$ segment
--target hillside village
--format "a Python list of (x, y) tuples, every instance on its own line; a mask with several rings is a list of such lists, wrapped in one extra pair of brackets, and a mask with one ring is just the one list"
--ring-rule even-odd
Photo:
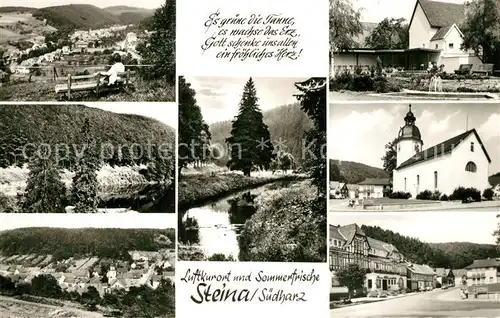
[(23, 282), (30, 283), (33, 278), (39, 275), (50, 275), (54, 277), (63, 291), (83, 293), (91, 286), (95, 287), (101, 296), (116, 290), (127, 290), (132, 287), (146, 285), (153, 289), (158, 287), (162, 279), (168, 279), (174, 282), (175, 260), (175, 249), (165, 249), (157, 252), (141, 251), (129, 251), (131, 261), (126, 261), (110, 259), (100, 259), (96, 257), (73, 257), (55, 262), (53, 255), (38, 255), (34, 254), (24, 255), (0, 256), (0, 276), (10, 278), (12, 282), (18, 284)]

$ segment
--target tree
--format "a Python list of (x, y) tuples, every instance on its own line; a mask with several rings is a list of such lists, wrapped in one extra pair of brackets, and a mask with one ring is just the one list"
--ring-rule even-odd
[(352, 263), (346, 267), (339, 270), (336, 274), (338, 280), (341, 285), (348, 288), (348, 296), (350, 300), (351, 298), (352, 292), (357, 289), (359, 289), (363, 287), (365, 279), (366, 271), (365, 269), (360, 268), (358, 264)]
[(60, 298), (62, 294), (62, 290), (57, 281), (52, 275), (38, 275), (32, 279), (31, 284), (31, 294), (38, 296), (52, 298)]
[(166, 0), (164, 5), (155, 11), (154, 15), (148, 26), (149, 30), (153, 32), (146, 41), (140, 44), (137, 48), (143, 59), (142, 63), (148, 65), (155, 65), (151, 68), (145, 68), (141, 75), (146, 79), (155, 79), (164, 78), (169, 84), (175, 84), (175, 76), (176, 72), (175, 59), (176, 20), (176, 1), (172, 0)]
[(292, 168), (294, 162), (294, 158), (292, 154), (289, 153), (284, 151), (280, 151), (279, 153), (278, 151), (277, 159), (279, 164), (279, 168), (285, 172), (291, 168)]
[(461, 47), (464, 50), (473, 50), (480, 59), (485, 63), (491, 63), (495, 64), (495, 69), (500, 68), (500, 7), (497, 0), (472, 0), (466, 4), (466, 15), (464, 23), (460, 27), (463, 34), (463, 41)]
[(326, 198), (326, 179), (327, 181), (326, 168), (326, 78), (311, 78), (303, 82), (295, 83), (296, 88), (302, 93), (296, 96), (300, 103), (301, 109), (310, 117), (313, 122), (313, 128), (306, 133), (304, 147), (302, 156), (304, 160), (304, 165), (318, 189), (318, 198)]
[(206, 158), (205, 152), (209, 146), (209, 137), (208, 125), (204, 122), (200, 107), (197, 104), (195, 91), (187, 81), (181, 76), (178, 83), (179, 128), (178, 163), (179, 175), (182, 168), (187, 166), (187, 164)]
[(407, 49), (409, 45), (409, 26), (404, 22), (407, 21), (403, 18), (394, 19), (396, 18), (386, 18), (377, 25), (377, 26), (365, 40), (367, 46), (374, 49)]
[(268, 169), (270, 163), (274, 156), (274, 148), (271, 142), (270, 133), (268, 127), (263, 121), (263, 115), (259, 107), (257, 94), (253, 80), (251, 77), (246, 83), (243, 90), (243, 95), (240, 102), (239, 108), (239, 112), (232, 124), (231, 136), (225, 140), (230, 145), (228, 146), (230, 158), (228, 165), (232, 170), (241, 170), (245, 176), (250, 176), (250, 172), (253, 166), (263, 166)]
[(361, 14), (360, 10), (355, 10), (352, 5), (351, 1), (347, 0), (330, 0), (329, 13), (330, 44), (330, 52), (341, 51), (347, 49), (356, 47), (357, 45), (353, 38), (357, 36), (363, 32), (363, 28), (360, 20)]
[(397, 150), (396, 148), (397, 138), (392, 141), (386, 144), (385, 147), (386, 151), (384, 155), (381, 159), (383, 162), (383, 166), (384, 170), (388, 172), (390, 174), (390, 178), (392, 181), (393, 174), (393, 170), (396, 168), (397, 164)]
[(35, 158), (29, 165), (30, 170), (23, 198), (20, 201), (21, 211), (27, 213), (61, 213), (65, 212), (66, 193), (66, 187), (62, 181), (58, 170), (52, 159), (40, 156)]
[(74, 213), (93, 213), (97, 212), (98, 202), (99, 204), (97, 172), (100, 168), (100, 153), (97, 140), (90, 134), (90, 122), (87, 117), (82, 128), (82, 138), (83, 156), (77, 160), (77, 166), (75, 176), (73, 177), (72, 194), (72, 200), (75, 206)]
[(346, 182), (346, 178), (341, 174), (339, 166), (332, 160), (330, 160), (329, 167), (330, 167), (329, 174), (329, 180), (332, 181)]
[(82, 299), (86, 306), (91, 310), (96, 310), (96, 306), (101, 303), (101, 298), (99, 293), (95, 287), (93, 286), (89, 286), (87, 290), (87, 291), (82, 294)]

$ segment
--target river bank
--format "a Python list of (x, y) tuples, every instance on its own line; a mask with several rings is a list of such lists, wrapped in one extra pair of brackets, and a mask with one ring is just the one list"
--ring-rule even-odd
[(233, 173), (224, 173), (226, 174), (205, 175), (184, 175), (179, 178), (178, 193), (178, 204), (180, 212), (185, 211), (190, 208), (202, 205), (207, 202), (229, 195), (233, 193), (262, 186), (266, 184), (278, 181), (295, 181), (307, 179), (306, 175), (290, 174), (287, 175), (279, 174), (261, 177), (257, 176), (253, 177), (248, 177), (241, 174)]

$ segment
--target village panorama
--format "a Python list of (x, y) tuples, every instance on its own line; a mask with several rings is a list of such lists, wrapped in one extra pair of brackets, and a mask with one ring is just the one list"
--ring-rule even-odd
[[(0, 7), (0, 100), (25, 101), (81, 100), (94, 101), (173, 101), (175, 97), (175, 55), (175, 2), (159, 0), (155, 8), (144, 8), (124, 6), (100, 7), (91, 5), (74, 3), (66, 5), (39, 8), (27, 7)], [(165, 54), (161, 57), (155, 53), (155, 45), (160, 45)]]

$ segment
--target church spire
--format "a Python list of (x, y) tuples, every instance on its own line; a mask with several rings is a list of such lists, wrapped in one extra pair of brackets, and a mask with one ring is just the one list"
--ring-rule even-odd
[(416, 119), (414, 115), (411, 110), (411, 103), (409, 106), (409, 110), (404, 119), (406, 125), (413, 125), (415, 123)]

